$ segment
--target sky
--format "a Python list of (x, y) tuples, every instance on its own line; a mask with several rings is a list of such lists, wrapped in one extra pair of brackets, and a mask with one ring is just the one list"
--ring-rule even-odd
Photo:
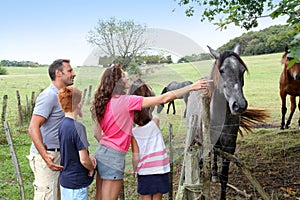
[[(175, 32), (181, 34), (190, 39), (205, 50), (207, 45), (215, 49), (226, 43), (230, 40), (241, 35), (246, 31), (234, 26), (229, 26), (226, 30), (220, 31), (212, 23), (200, 21), (200, 13), (192, 17), (187, 17), (184, 12), (184, 8), (178, 6), (174, 0), (65, 0), (10, 0), (8, 1), (1, 1), (0, 6), (1, 10), (0, 15), (0, 22), (1, 26), (0, 37), (0, 60), (31, 61), (41, 64), (51, 64), (53, 60), (60, 58), (71, 59), (71, 66), (79, 66), (83, 64), (86, 59), (91, 53), (95, 47), (88, 43), (86, 39), (89, 31), (94, 29), (99, 19), (107, 20), (113, 17), (119, 20), (132, 20), (138, 24), (145, 24), (148, 28), (159, 29), (163, 29)], [(277, 20), (272, 20), (267, 17), (259, 21), (259, 26), (251, 31), (256, 31), (277, 24), (284, 24), (285, 20), (281, 18)]]

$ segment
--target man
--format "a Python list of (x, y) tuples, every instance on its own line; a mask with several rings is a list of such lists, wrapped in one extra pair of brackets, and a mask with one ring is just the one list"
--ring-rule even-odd
[(38, 200), (42, 199), (51, 200), (60, 199), (59, 190), (58, 191), (59, 186), (58, 182), (59, 178), (59, 174), (63, 167), (59, 165), (60, 163), (60, 154), (58, 134), (58, 127), (61, 121), (64, 117), (64, 113), (59, 104), (57, 95), (59, 90), (62, 88), (73, 84), (75, 76), (76, 76), (70, 64), (70, 60), (58, 59), (53, 62), (49, 67), (48, 71), (52, 82), (48, 88), (47, 88), (38, 96), (28, 130), (32, 140), (32, 144), (30, 150), (30, 154), (28, 158), (30, 162), (30, 166), (34, 174), (34, 200)]

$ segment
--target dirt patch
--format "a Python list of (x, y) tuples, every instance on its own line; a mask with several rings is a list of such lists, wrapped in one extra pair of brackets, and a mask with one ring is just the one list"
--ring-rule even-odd
[[(280, 131), (278, 127), (274, 129), (262, 129), (254, 134), (246, 135), (237, 141), (237, 147), (235, 155), (250, 170), (252, 175), (259, 183), (272, 200), (300, 200), (300, 132), (296, 130), (288, 130)], [(244, 173), (233, 163), (231, 163), (229, 173), (229, 185), (227, 189), (227, 200), (240, 200), (249, 199), (258, 200), (263, 199), (257, 190), (252, 185)], [(220, 193), (220, 183), (211, 183), (211, 199), (219, 199)], [(174, 187), (178, 189), (178, 172), (174, 179)], [(175, 165), (175, 171), (180, 171), (181, 165)], [(221, 165), (219, 160), (219, 169)]]

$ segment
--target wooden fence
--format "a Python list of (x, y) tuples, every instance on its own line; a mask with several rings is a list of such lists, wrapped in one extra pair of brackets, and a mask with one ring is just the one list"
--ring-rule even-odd
[[(16, 90), (17, 108), (18, 118), (18, 122), (19, 126), (23, 126), (24, 122), (29, 122), (31, 118), (32, 113), (35, 105), (36, 96), (34, 91), (31, 93), (31, 97), (29, 101), (28, 96), (28, 95), (25, 96), (26, 100), (25, 105), (23, 105), (21, 104), (21, 100), (19, 90)], [(92, 95), (92, 85), (89, 85), (88, 89), (84, 89), (83, 94), (82, 104), (86, 103), (86, 104), (90, 103)], [(2, 127), (4, 127), (4, 121), (8, 121), (6, 119), (6, 114), (8, 97), (9, 96), (5, 95), (3, 97), (2, 116)]]

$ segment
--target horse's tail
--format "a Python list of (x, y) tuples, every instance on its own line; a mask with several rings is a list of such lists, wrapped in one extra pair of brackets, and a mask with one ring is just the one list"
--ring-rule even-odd
[(254, 109), (247, 109), (241, 116), (239, 131), (240, 134), (243, 135), (243, 133), (242, 129), (246, 131), (248, 133), (253, 133), (253, 128), (261, 126), (263, 124), (265, 124), (265, 120), (270, 117), (266, 110)]

